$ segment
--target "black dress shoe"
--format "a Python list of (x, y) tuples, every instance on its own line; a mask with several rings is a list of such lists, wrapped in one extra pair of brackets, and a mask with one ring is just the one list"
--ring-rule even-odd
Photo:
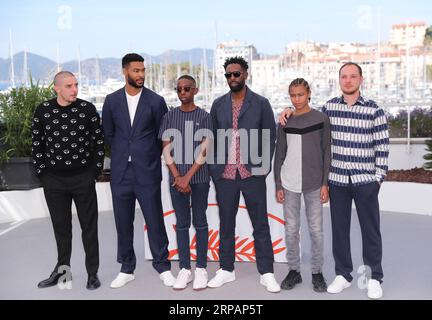
[(46, 279), (38, 283), (38, 288), (46, 288), (54, 286), (58, 284), (58, 281), (63, 274), (56, 272), (58, 271), (53, 271), (49, 277), (49, 278)]
[[(61, 277), (65, 275), (67, 271), (60, 273), (59, 274), (58, 270), (54, 270), (48, 278), (38, 283), (38, 288), (45, 288), (52, 287), (57, 285)], [(72, 277), (69, 270), (69, 277), (70, 279), (65, 280), (67, 281), (71, 281), (72, 279)]]
[(94, 290), (100, 287), (101, 285), (101, 284), (98, 278), (97, 274), (92, 274), (94, 275), (89, 274), (87, 283), (86, 288), (90, 290)]

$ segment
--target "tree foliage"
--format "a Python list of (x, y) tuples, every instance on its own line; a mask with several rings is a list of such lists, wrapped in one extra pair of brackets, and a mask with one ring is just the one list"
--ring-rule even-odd
[[(416, 108), (411, 111), (411, 138), (428, 138), (432, 137), (432, 107), (428, 109)], [(408, 122), (408, 114), (406, 109), (402, 109), (396, 116), (389, 116), (388, 119), (390, 135), (390, 138), (407, 138)]]
[(8, 92), (0, 94), (0, 163), (6, 161), (11, 157), (29, 157), (31, 154), (31, 129), (33, 117), (36, 107), (41, 103), (53, 97), (54, 93), (51, 87), (42, 87), (37, 83), (31, 82), (30, 87), (23, 87), (15, 88)]

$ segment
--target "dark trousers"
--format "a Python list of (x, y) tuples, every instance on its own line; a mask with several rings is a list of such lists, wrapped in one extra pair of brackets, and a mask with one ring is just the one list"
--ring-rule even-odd
[(170, 187), (171, 198), (173, 207), (176, 215), (176, 232), (179, 255), (180, 268), (191, 269), (190, 248), (190, 242), (189, 231), (191, 224), (191, 209), (192, 211), (192, 219), (194, 227), (196, 231), (196, 247), (197, 257), (196, 268), (206, 268), (207, 264), (208, 238), (208, 227), (206, 213), (208, 203), (209, 183), (190, 184), (192, 190), (191, 194), (185, 194), (178, 191), (173, 187)]
[(130, 274), (134, 272), (136, 265), (136, 258), (133, 245), (134, 233), (135, 204), (137, 199), (142, 210), (147, 227), (149, 245), (153, 259), (152, 266), (160, 273), (170, 270), (170, 265), (168, 247), (168, 239), (165, 227), (161, 199), (161, 190), (160, 183), (145, 185), (140, 185), (136, 179), (133, 166), (130, 162), (120, 184), (111, 184), (115, 221), (116, 225), (118, 242), (117, 261), (122, 264), (121, 268), (121, 272)]
[(86, 256), (85, 263), (88, 274), (97, 274), (99, 263), (98, 228), (98, 217), (97, 198), (95, 188), (94, 173), (92, 169), (88, 169), (70, 176), (59, 175), (49, 172), (45, 173), (41, 178), (45, 197), (50, 214), (57, 245), (58, 259), (56, 269), (61, 266), (70, 266), (71, 253), (72, 249), (72, 213), (71, 208), (73, 199), (75, 204), (79, 221), (82, 231), (82, 240)]
[(222, 179), (215, 181), (216, 195), (219, 208), (220, 224), (220, 237), (219, 256), (221, 269), (228, 271), (234, 271), (235, 251), (235, 236), (236, 216), (238, 209), (240, 194), (242, 191), (253, 228), (254, 246), (255, 247), (257, 268), (260, 274), (273, 273), (274, 256), (267, 213), (266, 196), (266, 187), (265, 178), (261, 177), (252, 177), (241, 180), (238, 174), (236, 180), (232, 180)]
[(365, 265), (371, 269), (371, 278), (381, 282), (383, 277), (382, 263), (382, 242), (380, 230), (380, 218), (378, 196), (380, 186), (378, 182), (374, 182), (368, 184), (357, 186), (350, 185), (346, 187), (341, 187), (330, 184), (329, 188), (331, 215), (333, 252), (335, 263), (335, 269), (336, 275), (342, 275), (347, 281), (351, 282), (353, 278), (351, 274), (353, 267), (351, 255), (350, 238), (351, 212), (352, 204), (352, 200), (354, 200), (361, 230), (362, 238), (363, 260)]

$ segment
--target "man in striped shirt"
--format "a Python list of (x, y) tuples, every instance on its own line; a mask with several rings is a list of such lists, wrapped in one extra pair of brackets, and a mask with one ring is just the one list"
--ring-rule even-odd
[[(382, 290), (381, 285), (383, 276), (382, 263), (382, 243), (380, 229), (380, 221), (378, 195), (380, 186), (386, 175), (388, 168), (389, 135), (386, 117), (384, 111), (374, 101), (364, 98), (360, 93), (360, 87), (363, 81), (362, 70), (358, 64), (348, 62), (341, 67), (339, 73), (339, 83), (343, 93), (342, 97), (332, 99), (324, 105), (322, 110), (330, 118), (332, 143), (331, 147), (332, 157), (329, 178), (330, 206), (331, 210), (333, 253), (335, 261), (336, 278), (328, 288), (328, 293), (339, 293), (351, 285), (353, 268), (350, 244), (350, 232), (352, 200), (354, 199), (362, 233), (363, 251), (363, 259), (366, 266), (371, 273), (367, 286), (369, 299), (377, 299), (382, 297)], [(284, 123), (286, 117), (292, 113), (287, 110), (280, 115), (280, 122)]]

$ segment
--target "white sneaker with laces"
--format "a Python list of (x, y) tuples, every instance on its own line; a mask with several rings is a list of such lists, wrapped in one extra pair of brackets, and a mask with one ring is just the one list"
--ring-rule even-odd
[(190, 270), (183, 268), (182, 268), (179, 273), (177, 277), (173, 286), (173, 289), (176, 290), (182, 290), (186, 288), (189, 282), (190, 283), (192, 280), (192, 274)]
[(235, 271), (230, 272), (220, 269), (216, 272), (216, 276), (209, 281), (208, 283), (208, 287), (212, 288), (216, 288), (220, 287), (224, 284), (235, 280)]
[(345, 289), (351, 286), (351, 283), (346, 280), (343, 276), (339, 275), (338, 275), (330, 285), (328, 286), (327, 291), (329, 293), (336, 294), (341, 292)]
[(368, 298), (373, 299), (379, 299), (382, 297), (383, 293), (383, 291), (380, 282), (376, 280), (372, 279), (371, 278), (368, 282), (367, 289), (367, 294)]
[(124, 286), (129, 282), (135, 279), (135, 278), (134, 274), (128, 274), (120, 272), (115, 279), (111, 282), (110, 287), (114, 289), (116, 289)]
[(207, 286), (208, 280), (208, 276), (207, 272), (205, 268), (196, 268), (195, 273), (195, 275), (193, 285), (193, 289), (196, 290), (201, 290), (206, 288)]
[(274, 293), (280, 292), (281, 290), (280, 286), (277, 282), (275, 278), (273, 273), (267, 273), (265, 274), (260, 276), (260, 284), (266, 287), (267, 291)]
[(160, 278), (163, 282), (165, 286), (167, 286), (172, 287), (174, 284), (176, 280), (176, 279), (172, 274), (170, 270), (164, 272), (159, 275)]

